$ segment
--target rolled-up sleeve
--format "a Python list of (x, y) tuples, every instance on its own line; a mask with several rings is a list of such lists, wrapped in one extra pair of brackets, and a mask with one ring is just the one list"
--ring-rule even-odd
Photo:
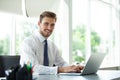
[(58, 68), (57, 66), (55, 67), (41, 66), (43, 65), (36, 64), (33, 69), (33, 72), (40, 74), (57, 74), (58, 70), (57, 72)]

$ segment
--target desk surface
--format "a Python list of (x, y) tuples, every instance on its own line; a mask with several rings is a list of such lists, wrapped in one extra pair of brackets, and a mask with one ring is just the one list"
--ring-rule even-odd
[[(87, 75), (81, 76), (83, 75), (79, 76), (74, 76), (60, 75), (36, 75), (34, 79), (32, 80), (120, 80), (120, 69), (119, 71), (113, 70), (101, 70), (99, 71), (95, 74)], [(4, 77), (2, 78), (0, 78), (0, 80), (6, 80)]]
[(33, 80), (120, 80), (120, 71), (110, 70), (103, 70), (101, 71), (102, 70), (99, 71), (95, 74), (80, 76), (75, 76), (61, 75), (39, 75)]

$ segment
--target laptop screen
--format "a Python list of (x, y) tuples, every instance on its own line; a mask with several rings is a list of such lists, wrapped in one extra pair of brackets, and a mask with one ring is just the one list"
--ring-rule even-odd
[(15, 56), (11, 55), (13, 56), (9, 55), (0, 55), (0, 77), (5, 77), (5, 70), (6, 70), (12, 66), (19, 65), (20, 60), (20, 56), (18, 55), (13, 55)]

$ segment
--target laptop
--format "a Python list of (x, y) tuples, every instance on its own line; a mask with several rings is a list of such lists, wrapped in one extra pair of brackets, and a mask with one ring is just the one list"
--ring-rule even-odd
[(90, 56), (83, 70), (79, 73), (58, 73), (61, 75), (82, 75), (95, 74), (98, 70), (106, 54), (101, 53), (99, 54), (94, 54), (90, 55)]
[(20, 56), (18, 55), (0, 55), (0, 77), (5, 77), (5, 70), (6, 70), (11, 67), (17, 65), (19, 65), (20, 60)]

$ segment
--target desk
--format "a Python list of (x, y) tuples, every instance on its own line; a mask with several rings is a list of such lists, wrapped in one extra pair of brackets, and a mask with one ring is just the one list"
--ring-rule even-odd
[[(36, 75), (36, 78), (33, 80), (120, 80), (120, 69), (119, 71), (113, 70), (100, 70), (95, 74), (90, 75), (78, 76), (74, 76), (60, 75)], [(4, 78), (0, 78), (0, 80), (7, 80)]]
[(60, 75), (38, 75), (36, 79), (33, 80), (120, 80), (120, 71), (112, 70), (101, 70), (99, 71), (95, 74), (80, 76), (74, 76)]

